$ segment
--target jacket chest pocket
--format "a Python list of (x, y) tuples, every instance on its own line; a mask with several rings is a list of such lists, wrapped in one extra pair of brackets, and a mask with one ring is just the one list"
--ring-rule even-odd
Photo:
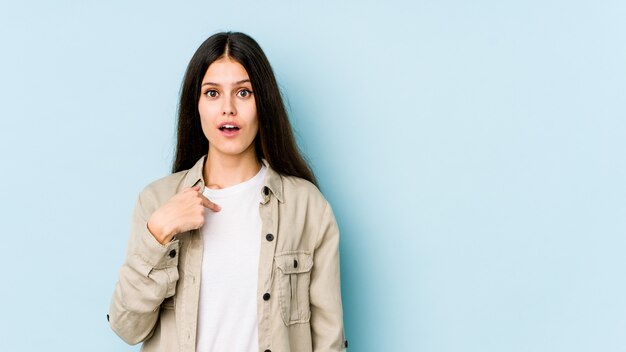
[(310, 318), (310, 306), (309, 293), (311, 269), (313, 265), (312, 255), (305, 252), (286, 252), (275, 255), (276, 271), (276, 279), (278, 280), (279, 292), (279, 301), (282, 319), (286, 325), (309, 322)]

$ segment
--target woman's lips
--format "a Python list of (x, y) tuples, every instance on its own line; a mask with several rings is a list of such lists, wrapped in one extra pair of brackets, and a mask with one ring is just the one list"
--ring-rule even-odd
[(234, 137), (238, 135), (240, 133), (241, 127), (236, 124), (232, 123), (222, 123), (219, 128), (218, 128), (223, 136), (228, 137)]
[(223, 136), (228, 137), (233, 137), (237, 136), (240, 132), (240, 129), (221, 129), (220, 131)]

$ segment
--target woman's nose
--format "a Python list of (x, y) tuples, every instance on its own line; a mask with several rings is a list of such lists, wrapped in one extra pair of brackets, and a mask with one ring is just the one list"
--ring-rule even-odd
[(236, 111), (236, 110), (230, 99), (227, 99), (227, 101), (225, 101), (223, 108), (223, 115), (235, 115)]

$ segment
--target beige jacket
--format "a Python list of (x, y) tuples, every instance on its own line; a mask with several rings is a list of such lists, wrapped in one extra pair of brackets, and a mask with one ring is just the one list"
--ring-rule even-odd
[[(339, 233), (330, 205), (314, 185), (300, 178), (280, 175), (263, 160), (267, 170), (262, 191), (263, 201), (259, 206), (262, 225), (257, 302), (259, 347), (260, 352), (344, 351), (347, 346), (343, 328), (338, 245)], [(195, 352), (197, 315), (199, 298), (203, 244), (199, 229), (181, 233), (168, 243), (162, 246), (147, 229), (147, 221), (153, 212), (183, 188), (200, 184), (203, 191), (204, 184), (202, 172), (206, 154), (191, 169), (175, 173), (155, 181), (144, 188), (138, 196), (134, 209), (126, 259), (123, 265), (111, 300), (108, 318), (112, 329), (128, 344), (143, 342), (141, 351)]]

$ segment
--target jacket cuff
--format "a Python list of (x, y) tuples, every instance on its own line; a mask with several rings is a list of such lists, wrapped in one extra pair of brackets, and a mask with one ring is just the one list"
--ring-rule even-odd
[(164, 245), (158, 242), (148, 229), (146, 224), (142, 228), (139, 235), (140, 241), (140, 245), (136, 247), (134, 252), (131, 256), (136, 268), (143, 276), (148, 277), (150, 273), (153, 269), (162, 269), (178, 266), (179, 246), (179, 240), (175, 239)]

